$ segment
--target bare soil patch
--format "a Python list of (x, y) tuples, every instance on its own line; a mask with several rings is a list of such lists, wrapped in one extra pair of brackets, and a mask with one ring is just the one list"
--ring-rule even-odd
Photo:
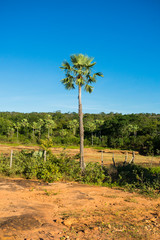
[(0, 178), (0, 240), (6, 239), (25, 240), (50, 240), (55, 239), (60, 240), (64, 239), (95, 240), (100, 239), (104, 240), (109, 239), (160, 239), (160, 199), (152, 199), (146, 198), (135, 193), (131, 193), (125, 192), (119, 189), (112, 189), (104, 187), (91, 186), (69, 182), (44, 183), (34, 180), (4, 178)]

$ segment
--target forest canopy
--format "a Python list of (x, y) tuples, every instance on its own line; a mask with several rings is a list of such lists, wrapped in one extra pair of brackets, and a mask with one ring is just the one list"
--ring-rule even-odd
[[(110, 113), (106, 114), (102, 112), (98, 114), (84, 114), (84, 142), (85, 146), (100, 146), (106, 148), (114, 148), (132, 150), (138, 151), (142, 154), (149, 155), (153, 154), (158, 155), (160, 152), (160, 114), (141, 113), (139, 114), (130, 114)], [(59, 111), (51, 113), (40, 113), (34, 112), (30, 113), (8, 112), (0, 112), (0, 141), (5, 143), (6, 142), (26, 144), (39, 144), (42, 139), (51, 138), (54, 145), (64, 145), (66, 146), (79, 144), (79, 135), (78, 114), (74, 112), (70, 113), (62, 113)]]

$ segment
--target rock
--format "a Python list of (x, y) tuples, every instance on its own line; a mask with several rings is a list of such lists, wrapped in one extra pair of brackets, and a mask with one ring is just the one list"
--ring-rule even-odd
[(108, 223), (108, 228), (111, 229), (111, 225), (109, 224)]
[(64, 219), (63, 224), (69, 227), (74, 223), (75, 223), (75, 219), (69, 218), (65, 220)]
[(97, 231), (99, 230), (99, 227), (94, 227), (94, 230)]
[(157, 219), (156, 218), (152, 218), (153, 219), (149, 219), (151, 220), (149, 221), (156, 222)]

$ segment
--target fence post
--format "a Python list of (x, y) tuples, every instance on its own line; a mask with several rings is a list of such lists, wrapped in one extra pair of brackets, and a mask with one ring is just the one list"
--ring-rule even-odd
[(113, 163), (114, 168), (115, 167), (115, 163), (114, 156), (114, 151), (113, 153), (112, 159)]
[(44, 152), (44, 162), (46, 162), (46, 149)]
[(13, 154), (13, 150), (11, 150), (10, 161), (10, 168), (12, 168), (12, 162)]
[(128, 153), (127, 151), (125, 155), (125, 159), (123, 163), (124, 164), (126, 164), (127, 163)]
[(135, 152), (133, 150), (132, 154), (132, 158), (129, 163), (130, 164), (134, 163), (135, 157)]
[(103, 149), (101, 152), (101, 165), (103, 169)]

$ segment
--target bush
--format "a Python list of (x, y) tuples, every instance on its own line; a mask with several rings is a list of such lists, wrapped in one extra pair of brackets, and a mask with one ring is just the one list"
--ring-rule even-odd
[(41, 179), (45, 181), (50, 182), (61, 180), (72, 180), (89, 184), (93, 184), (106, 186), (111, 185), (115, 186), (116, 185), (132, 190), (138, 189), (142, 193), (148, 193), (151, 195), (155, 190), (159, 192), (160, 190), (160, 167), (148, 168), (133, 164), (122, 165), (118, 165), (117, 167), (112, 166), (108, 168), (104, 167), (102, 168), (99, 163), (91, 163), (91, 162), (87, 164), (84, 172), (82, 172), (79, 163), (76, 158), (72, 158), (63, 153), (58, 157), (47, 151), (47, 160), (48, 161), (44, 162), (43, 153), (42, 151), (31, 151), (23, 150), (20, 152), (15, 152), (13, 155), (13, 161), (12, 168), (9, 167), (10, 162), (10, 158), (3, 155), (0, 156), (0, 173), (9, 176), (16, 175), (20, 175), (26, 178), (34, 178)]
[(36, 175), (38, 179), (43, 179), (44, 181), (51, 182), (57, 181), (61, 179), (62, 177), (61, 173), (59, 171), (59, 167), (54, 164), (50, 162), (45, 162), (47, 163), (42, 163), (38, 166), (37, 170)]
[(128, 184), (134, 185), (137, 188), (146, 188), (150, 187), (156, 190), (159, 190), (160, 188), (160, 168), (147, 168), (137, 165), (133, 164), (129, 164), (125, 166), (118, 166), (116, 170), (117, 170), (117, 180), (119, 184), (120, 185), (122, 186)]
[(91, 162), (87, 164), (85, 169), (83, 178), (82, 179), (83, 182), (86, 183), (99, 184), (100, 186), (103, 182), (105, 178), (105, 175), (103, 170), (100, 164), (98, 163), (91, 163)]

